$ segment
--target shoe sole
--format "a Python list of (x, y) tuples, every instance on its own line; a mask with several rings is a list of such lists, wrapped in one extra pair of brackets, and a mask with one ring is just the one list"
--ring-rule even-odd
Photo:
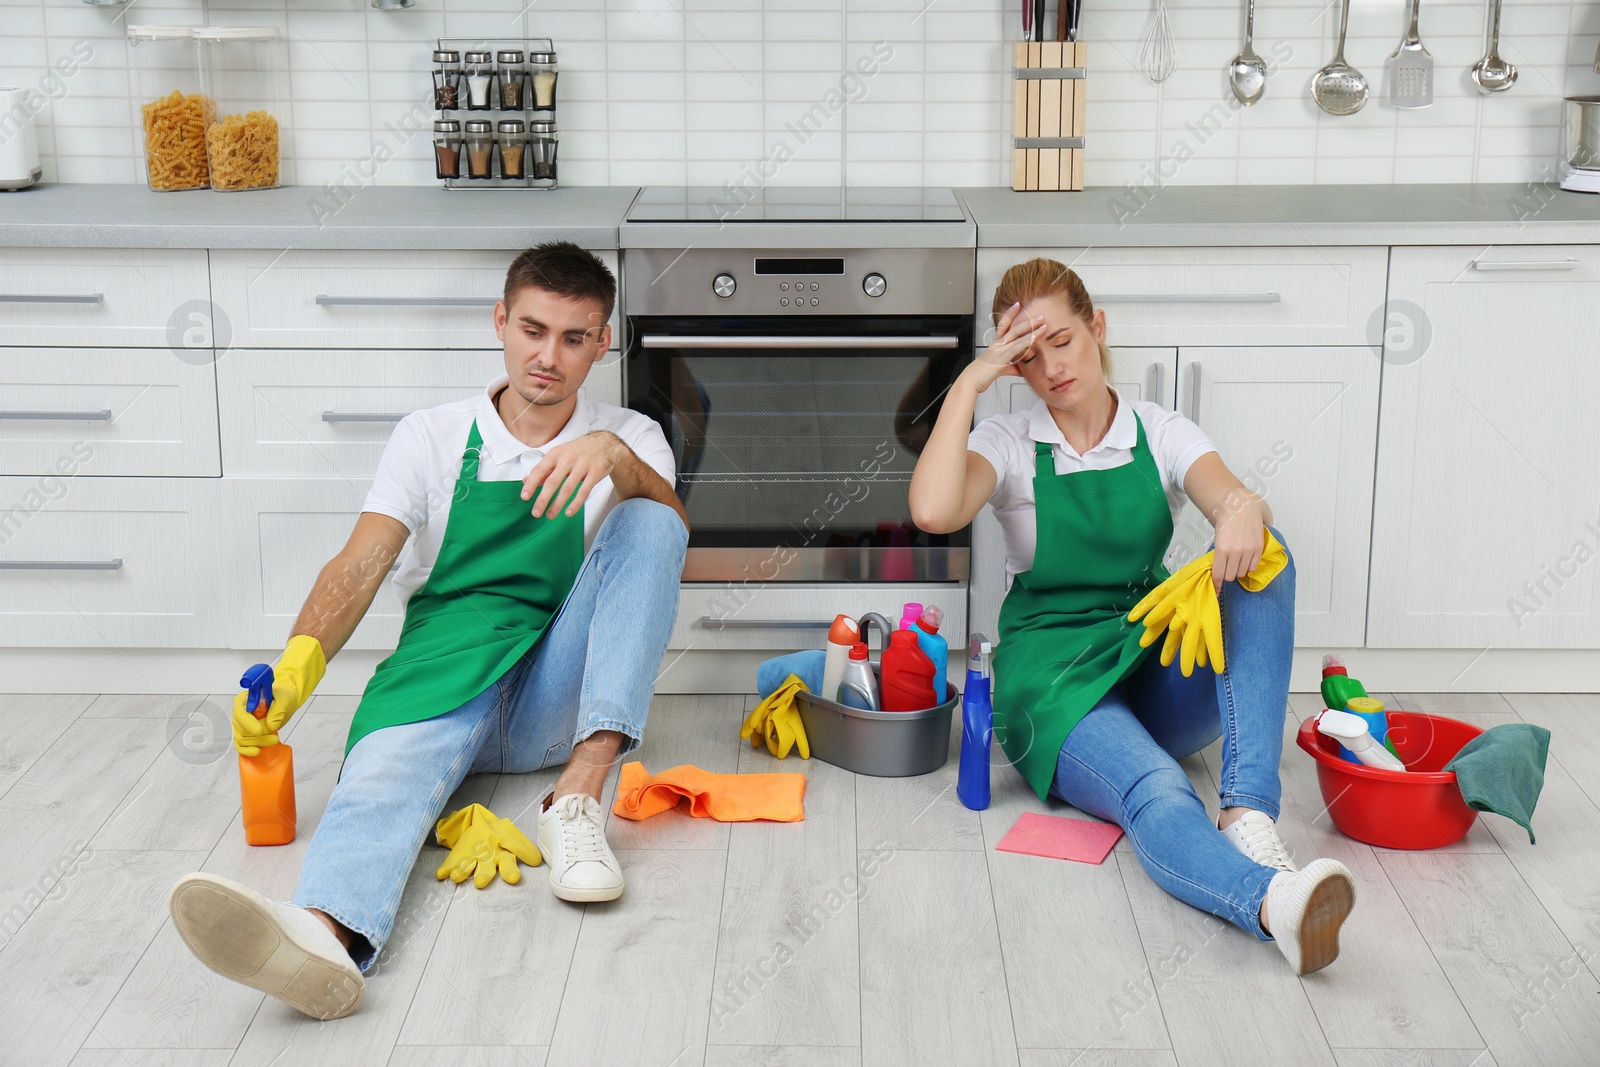
[(1354, 883), (1347, 875), (1336, 873), (1319, 881), (1313, 888), (1301, 921), (1299, 931), (1300, 964), (1297, 974), (1308, 974), (1327, 966), (1337, 958), (1339, 951), (1338, 935), (1343, 924), (1354, 906)]
[(620, 885), (613, 887), (587, 888), (570, 887), (559, 885), (552, 876), (550, 880), (550, 887), (555, 896), (565, 901), (583, 903), (612, 901), (622, 896), (624, 886)]
[(331, 961), (300, 941), (280, 924), (274, 911), (260, 898), (214, 876), (198, 873), (182, 877), (169, 894), (169, 910), (179, 935), (198, 959), (218, 974), (276, 997), (302, 1012), (320, 1020), (344, 1017), (357, 1008), (364, 991), (364, 980), (352, 959), (345, 967)]

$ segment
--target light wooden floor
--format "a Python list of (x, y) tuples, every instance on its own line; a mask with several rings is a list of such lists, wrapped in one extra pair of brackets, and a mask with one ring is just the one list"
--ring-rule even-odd
[[(1358, 879), (1358, 903), (1334, 966), (1297, 980), (1274, 948), (1166, 896), (1146, 877), (1124, 840), (1101, 867), (1000, 853), (993, 847), (1022, 811), (1044, 808), (1009, 770), (996, 776), (996, 803), (980, 816), (955, 799), (956, 745), (944, 770), (915, 780), (857, 777), (821, 762), (779, 761), (736, 740), (746, 697), (658, 697), (641, 757), (652, 771), (687, 761), (717, 772), (800, 771), (809, 775), (803, 823), (720, 825), (671, 812), (642, 823), (609, 822), (630, 888), (618, 903), (577, 907), (554, 899), (537, 871), (519, 886), (457, 887), (432, 877), (443, 851), (425, 849), (363, 1006), (351, 1017), (322, 1024), (206, 970), (184, 949), (167, 918), (166, 893), (177, 876), (197, 868), (240, 879), (281, 901), (292, 897), (300, 860), (335, 780), (354, 697), (317, 697), (285, 732), (295, 746), (301, 838), (285, 848), (246, 847), (239, 824), (236, 760), (197, 732), (174, 734), (192, 697), (0, 696), (0, 1064), (450, 1064), (477, 1065), (1065, 1065), (1560, 1065), (1600, 1061), (1600, 696), (1389, 695), (1389, 706), (1449, 714), (1487, 726), (1526, 718), (1555, 732), (1534, 847), (1513, 823), (1487, 814), (1461, 844), (1422, 855), (1370, 849), (1330, 829), (1310, 761), (1290, 740), (1294, 724), (1318, 702), (1297, 694), (1285, 719), (1283, 834), (1301, 861), (1322, 854), (1341, 859)], [(477, 799), (532, 829), (531, 806), (555, 773), (470, 778), (446, 810)], [(1185, 762), (1198, 790), (1214, 805), (1217, 749)]]

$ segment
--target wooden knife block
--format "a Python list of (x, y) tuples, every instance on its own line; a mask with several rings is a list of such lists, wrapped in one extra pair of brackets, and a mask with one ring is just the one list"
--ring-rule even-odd
[(1015, 75), (1013, 107), (1012, 189), (1019, 191), (1079, 191), (1083, 189), (1086, 42), (1018, 42), (1013, 42)]

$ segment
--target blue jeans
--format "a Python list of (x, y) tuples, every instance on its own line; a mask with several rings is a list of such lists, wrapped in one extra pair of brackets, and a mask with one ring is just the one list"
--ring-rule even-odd
[[(1121, 825), (1151, 879), (1172, 895), (1270, 941), (1259, 920), (1260, 905), (1276, 869), (1254, 864), (1217, 830), (1178, 761), (1223, 737), (1219, 799), (1222, 807), (1247, 806), (1277, 819), (1281, 792), (1278, 772), (1293, 650), (1295, 572), (1292, 554), (1284, 569), (1260, 592), (1247, 591), (1235, 581), (1223, 583), (1220, 598), (1226, 670), (1217, 675), (1209, 665), (1184, 678), (1177, 659), (1161, 667), (1158, 645), (1130, 676), (1112, 688), (1070, 733), (1061, 750), (1051, 792), (1084, 811)], [(1277, 529), (1268, 527), (1287, 550), (1287, 541)]]
[(619, 755), (633, 751), (640, 743), (658, 671), (676, 615), (687, 531), (671, 507), (634, 497), (618, 502), (602, 523), (573, 586), (544, 637), (483, 693), (448, 713), (422, 721), (378, 729), (359, 740), (346, 757), (338, 781), (305, 855), (293, 905), (324, 911), (353, 932), (350, 954), (363, 972), (370, 971), (391, 932), (408, 876), (444, 805), (469, 773), (520, 773), (567, 762), (575, 745), (597, 730), (614, 730), (626, 737)]

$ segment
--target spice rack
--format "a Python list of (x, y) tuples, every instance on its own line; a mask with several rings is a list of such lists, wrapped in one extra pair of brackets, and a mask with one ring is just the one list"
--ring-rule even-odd
[(437, 38), (432, 62), (433, 139), (435, 171), (444, 188), (499, 189), (551, 189), (557, 186), (556, 92), (559, 72), (552, 38)]
[(1082, 191), (1083, 184), (1086, 83), (1086, 42), (1018, 42), (1014, 42), (1014, 64), (1012, 188), (1017, 191)]

